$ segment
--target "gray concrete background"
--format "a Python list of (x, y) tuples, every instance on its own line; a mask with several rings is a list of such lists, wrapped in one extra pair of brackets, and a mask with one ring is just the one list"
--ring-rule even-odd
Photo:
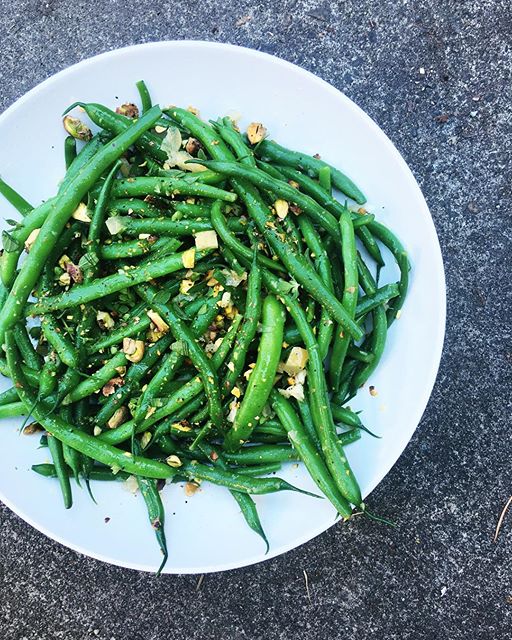
[[(121, 2), (113, 0), (0, 1), (1, 19), (0, 109), (4, 108), (40, 81), (68, 65), (102, 51), (150, 40), (195, 38), (229, 42), (268, 51), (311, 70), (345, 92), (377, 121), (403, 154), (423, 188), (439, 234), (445, 262), (448, 288), (447, 340), (438, 381), (421, 425), (400, 461), (371, 497), (401, 524), (395, 530), (360, 520), (350, 526), (333, 528), (314, 541), (282, 557), (254, 567), (206, 577), (198, 590), (196, 577), (155, 577), (112, 567), (78, 555), (43, 537), (3, 507), (0, 511), (0, 637), (9, 640), (149, 640), (167, 638), (285, 639), (302, 638), (414, 639), (512, 638), (512, 513), (505, 522), (498, 544), (491, 541), (497, 518), (512, 489), (510, 424), (511, 214), (512, 25), (509, 1), (407, 0), (240, 2)], [(303, 571), (310, 577), (308, 598)]]

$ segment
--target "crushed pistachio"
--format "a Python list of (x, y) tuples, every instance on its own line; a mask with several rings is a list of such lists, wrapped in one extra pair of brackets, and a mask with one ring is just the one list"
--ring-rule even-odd
[(253, 122), (248, 125), (247, 131), (247, 136), (251, 144), (254, 145), (260, 142), (266, 137), (267, 131), (263, 124), (257, 122)]

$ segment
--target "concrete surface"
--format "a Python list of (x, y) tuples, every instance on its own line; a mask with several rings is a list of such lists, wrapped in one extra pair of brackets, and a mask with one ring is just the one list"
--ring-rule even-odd
[[(154, 577), (112, 567), (78, 555), (46, 539), (4, 508), (0, 509), (0, 637), (9, 640), (99, 640), (316, 638), (430, 640), (512, 638), (512, 513), (506, 520), (497, 544), (492, 540), (497, 518), (512, 489), (510, 421), (511, 217), (512, 24), (509, 1), (409, 0), (238, 2), (192, 2), (77, 0), (1, 1), (0, 105), (2, 109), (46, 77), (80, 59), (123, 45), (160, 39), (195, 38), (231, 42), (275, 53), (316, 73), (348, 94), (379, 123), (404, 155), (422, 186), (436, 223), (444, 255), (448, 287), (449, 316), (446, 345), (439, 378), (422, 424), (403, 456), (372, 497), (401, 525), (395, 530), (361, 521), (350, 527), (335, 527), (314, 541), (278, 559), (254, 567), (206, 577), (198, 589), (196, 577)], [(309, 596), (303, 572), (308, 572)]]

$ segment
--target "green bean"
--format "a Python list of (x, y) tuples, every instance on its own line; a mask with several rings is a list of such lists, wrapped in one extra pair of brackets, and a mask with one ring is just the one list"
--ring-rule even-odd
[(313, 497), (320, 497), (315, 494), (309, 492), (298, 488), (278, 477), (266, 478), (254, 478), (245, 476), (226, 470), (225, 471), (202, 464), (196, 461), (184, 462), (179, 468), (180, 473), (184, 474), (192, 480), (198, 479), (211, 482), (211, 483), (226, 487), (231, 490), (254, 495), (259, 495), (286, 490), (298, 492)]
[(331, 409), (334, 419), (339, 421), (348, 426), (352, 428), (361, 428), (362, 424), (359, 416), (348, 408), (340, 406), (334, 403), (331, 403)]
[[(168, 552), (165, 531), (165, 511), (155, 479), (145, 478), (141, 476), (137, 476), (137, 483), (145, 502), (151, 527), (152, 527), (163, 557), (162, 561), (157, 571), (156, 576), (160, 575), (168, 559)], [(135, 440), (135, 449), (134, 453), (141, 456), (141, 449), (139, 443)]]
[(230, 357), (230, 363), (228, 366), (228, 370), (223, 381), (222, 387), (225, 392), (231, 392), (245, 365), (247, 351), (256, 334), (257, 328), (261, 313), (261, 271), (258, 265), (256, 252), (253, 258), (252, 266), (248, 280), (246, 306), (244, 319), (234, 347)]
[(150, 94), (148, 88), (143, 80), (136, 81), (136, 87), (139, 93), (140, 98), (142, 107), (142, 113), (147, 112), (152, 106), (152, 102)]
[(369, 229), (369, 225), (359, 227), (358, 232), (358, 236), (365, 248), (369, 254), (374, 260), (379, 267), (384, 266), (384, 261), (378, 245)]
[[(95, 468), (90, 471), (90, 480), (110, 481), (119, 480), (127, 480), (130, 475), (120, 471), (114, 474), (109, 468)], [(47, 463), (38, 464), (32, 465), (31, 470), (44, 477), (55, 478), (58, 476), (54, 465)], [(68, 475), (71, 475), (72, 471), (68, 469)]]
[[(357, 304), (359, 283), (358, 281), (357, 256), (354, 232), (353, 226), (350, 214), (345, 208), (340, 218), (340, 228), (342, 239), (342, 256), (344, 268), (344, 291), (342, 301), (345, 308), (350, 317), (354, 318)], [(339, 388), (341, 373), (349, 344), (351, 339), (342, 326), (338, 324), (331, 355), (330, 368), (329, 370), (331, 386), (336, 392)]]
[(264, 476), (278, 471), (282, 468), (282, 464), (280, 462), (264, 464), (256, 466), (241, 468), (238, 467), (234, 469), (239, 474), (243, 476)]
[(13, 402), (0, 405), (0, 419), (11, 417), (15, 417), (20, 416), (26, 414), (25, 406), (22, 402), (18, 401)]
[(7, 405), (18, 401), (19, 399), (18, 391), (15, 387), (11, 387), (5, 391), (0, 394), (0, 406)]
[(294, 461), (298, 460), (298, 455), (292, 447), (284, 445), (257, 445), (253, 446), (246, 446), (235, 453), (223, 452), (223, 458), (228, 462), (239, 465), (257, 465), (271, 463), (281, 463), (289, 461)]
[(398, 283), (393, 283), (384, 286), (377, 289), (374, 295), (367, 295), (362, 297), (358, 302), (355, 313), (356, 318), (364, 317), (369, 311), (371, 311), (392, 299), (400, 295), (400, 289)]
[(366, 198), (354, 183), (340, 171), (322, 160), (299, 152), (289, 150), (285, 148), (273, 141), (267, 139), (259, 143), (255, 149), (256, 154), (260, 157), (266, 159), (270, 159), (280, 164), (304, 169), (316, 176), (322, 167), (329, 167), (331, 171), (331, 179), (334, 186), (345, 194), (360, 204), (366, 203)]
[(128, 198), (124, 199), (120, 199), (112, 200), (109, 204), (109, 212), (112, 214), (121, 214), (126, 213), (126, 214), (152, 218), (162, 216), (162, 211), (160, 208), (156, 207), (149, 202), (135, 198)]
[(344, 447), (355, 442), (361, 438), (361, 430), (356, 428), (344, 433), (340, 434), (339, 439), (340, 444)]
[(354, 391), (365, 384), (365, 383), (375, 370), (382, 357), (386, 343), (388, 323), (386, 312), (383, 306), (379, 306), (373, 312), (373, 330), (371, 336), (371, 340), (370, 349), (373, 355), (373, 360), (369, 363), (365, 364), (359, 368), (352, 379), (351, 388)]
[(365, 293), (370, 296), (376, 294), (376, 284), (375, 280), (368, 267), (362, 258), (358, 251), (356, 259), (357, 263), (358, 278), (359, 284)]
[(40, 354), (37, 353), (28, 334), (27, 328), (23, 324), (19, 323), (13, 327), (14, 336), (24, 362), (32, 369), (39, 371), (43, 364), (43, 360)]
[(407, 296), (410, 265), (406, 251), (396, 236), (388, 229), (383, 225), (377, 222), (373, 222), (368, 226), (368, 230), (380, 240), (391, 252), (397, 263), (400, 270), (399, 293), (395, 300), (389, 307), (387, 311), (388, 328), (398, 316)]
[(309, 404), (306, 398), (302, 401), (297, 401), (297, 405), (303, 425), (308, 434), (310, 439), (315, 445), (319, 452), (322, 450), (320, 441), (317, 433)]
[(258, 354), (255, 366), (249, 379), (246, 391), (231, 428), (227, 433), (224, 440), (224, 448), (229, 451), (238, 450), (243, 442), (248, 439), (257, 422), (261, 412), (269, 397), (273, 384), (280, 358), (282, 348), (285, 311), (281, 303), (273, 296), (268, 296), (263, 300), (262, 311), (262, 334), (258, 350)]
[[(168, 275), (183, 268), (183, 253), (177, 253), (154, 260), (131, 268), (127, 267), (122, 271), (84, 284), (76, 285), (69, 290), (59, 295), (48, 297), (40, 300), (36, 303), (26, 306), (27, 315), (38, 315), (57, 310), (71, 307), (75, 307), (147, 281)], [(196, 263), (209, 252), (196, 252)]]
[(76, 145), (76, 140), (71, 136), (67, 136), (64, 141), (64, 149), (65, 163), (66, 169), (69, 169), (71, 165), (76, 158), (77, 154)]
[(63, 329), (58, 321), (54, 316), (48, 314), (41, 317), (41, 327), (45, 338), (58, 355), (60, 360), (68, 367), (79, 368), (79, 355), (75, 346), (70, 338)]
[[(199, 232), (211, 230), (212, 226), (211, 222), (197, 219), (172, 220), (168, 218), (150, 218), (136, 219), (127, 217), (110, 218), (111, 229), (114, 229), (115, 234), (121, 233), (127, 235), (151, 234), (181, 237), (182, 236), (190, 236)], [(244, 228), (241, 224), (239, 220), (233, 219), (229, 221), (231, 229), (238, 231)]]
[(234, 202), (236, 199), (236, 194), (199, 181), (196, 173), (191, 176), (186, 176), (182, 178), (166, 177), (141, 177), (119, 180), (114, 184), (112, 192), (113, 197), (118, 198), (124, 198), (145, 196), (152, 194), (173, 197), (180, 195), (191, 196), (199, 196), (214, 199), (219, 199), (228, 202)]
[[(238, 491), (230, 490), (231, 494), (237, 503), (246, 522), (249, 527), (262, 538), (266, 546), (266, 554), (269, 550), (269, 543), (261, 523), (254, 500), (248, 493), (243, 493)], [(216, 451), (212, 446), (200, 445), (201, 451), (212, 461), (214, 466), (218, 467), (224, 471), (230, 471), (228, 467), (224, 462), (220, 453)], [(216, 455), (215, 461), (212, 457), (212, 451), (215, 451)]]
[(221, 122), (213, 122), (212, 125), (214, 129), (218, 132), (225, 143), (230, 146), (237, 158), (242, 164), (255, 167), (256, 163), (253, 150), (247, 146), (241, 134), (234, 128), (231, 120), (227, 117), (224, 117)]
[(33, 206), (29, 203), (0, 177), (0, 194), (17, 210), (20, 215), (25, 216), (33, 210)]
[(330, 195), (332, 195), (332, 176), (331, 167), (327, 166), (322, 166), (318, 171), (318, 180), (321, 187)]
[(167, 239), (161, 237), (159, 241), (154, 238), (140, 238), (129, 241), (114, 242), (110, 244), (103, 244), (100, 249), (100, 258), (104, 260), (114, 260), (137, 257), (148, 254), (155, 249), (165, 245)]
[(103, 172), (124, 153), (139, 135), (153, 124), (160, 114), (160, 109), (155, 107), (137, 122), (102, 148), (83, 168), (76, 177), (52, 202), (47, 216), (36, 239), (13, 284), (8, 298), (0, 311), (0, 344), (2, 344), (5, 331), (16, 324), (22, 316), (25, 304), (44, 267), (45, 261), (52, 250), (55, 238), (59, 236), (72, 214), (76, 209), (84, 196)]
[(368, 363), (373, 361), (374, 357), (373, 354), (358, 347), (352, 345), (348, 347), (347, 354), (350, 358), (364, 362)]
[(294, 410), (290, 402), (274, 389), (271, 395), (272, 406), (276, 412), (282, 425), (286, 429), (290, 442), (308, 470), (313, 480), (333, 505), (341, 517), (348, 520), (352, 514), (351, 506), (339, 491), (330, 474), (320, 454)]
[[(298, 222), (305, 240), (311, 253), (314, 258), (316, 268), (326, 287), (334, 294), (334, 288), (330, 263), (327, 253), (318, 236), (310, 220), (303, 216), (299, 216)], [(319, 323), (318, 336), (318, 342), (322, 359), (325, 360), (331, 343), (334, 330), (334, 324), (329, 314), (323, 306)]]
[(63, 455), (63, 443), (52, 435), (49, 431), (47, 441), (48, 447), (51, 455), (63, 498), (64, 506), (67, 509), (71, 508), (72, 504), (72, 494), (70, 482)]
[[(212, 421), (218, 430), (223, 428), (223, 421), (220, 392), (216, 379), (216, 374), (211, 362), (207, 357), (204, 351), (197, 343), (191, 331), (182, 320), (173, 305), (164, 305), (151, 300), (149, 296), (145, 296), (145, 299), (151, 306), (164, 320), (169, 326), (171, 331), (177, 340), (183, 341), (187, 349), (187, 354), (190, 358), (198, 371), (204, 386), (207, 395), (209, 408)], [(145, 289), (142, 287), (138, 290), (144, 295)]]

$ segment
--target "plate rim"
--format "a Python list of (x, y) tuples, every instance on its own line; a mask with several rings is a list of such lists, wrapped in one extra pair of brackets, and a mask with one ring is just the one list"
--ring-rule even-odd
[[(282, 67), (305, 75), (323, 90), (327, 90), (365, 121), (371, 131), (395, 158), (403, 174), (411, 183), (429, 223), (432, 249), (436, 255), (434, 274), (438, 282), (437, 318), (432, 346), (433, 364), (428, 372), (428, 384), (424, 385), (416, 404), (416, 410), (410, 420), (415, 426), (408, 440), (393, 459), (387, 462), (385, 471), (378, 480), (371, 483), (365, 498), (383, 481), (398, 461), (415, 433), (425, 412), (437, 378), (441, 362), (446, 329), (446, 280), (442, 253), (434, 221), (420, 186), (406, 161), (388, 136), (368, 114), (343, 92), (309, 70), (275, 55), (248, 47), (214, 41), (185, 39), (181, 40), (161, 40), (135, 44), (106, 51), (83, 59), (53, 74), (33, 87), (7, 107), (0, 115), (0, 124), (18, 108), (53, 82), (108, 57), (113, 58), (141, 49), (195, 47), (234, 51), (243, 51), (246, 55), (258, 58), (265, 58)], [(272, 548), (268, 554), (258, 553), (241, 561), (234, 561), (202, 567), (170, 567), (165, 573), (170, 575), (212, 573), (246, 567), (274, 558), (295, 549), (312, 540), (340, 521), (337, 517), (328, 528), (323, 525), (309, 531), (291, 543)], [(43, 525), (36, 522), (7, 498), (0, 487), (0, 500), (25, 522), (49, 538), (83, 555), (112, 565), (135, 570), (153, 572), (154, 566), (115, 559), (85, 548), (57, 534), (51, 532)]]

